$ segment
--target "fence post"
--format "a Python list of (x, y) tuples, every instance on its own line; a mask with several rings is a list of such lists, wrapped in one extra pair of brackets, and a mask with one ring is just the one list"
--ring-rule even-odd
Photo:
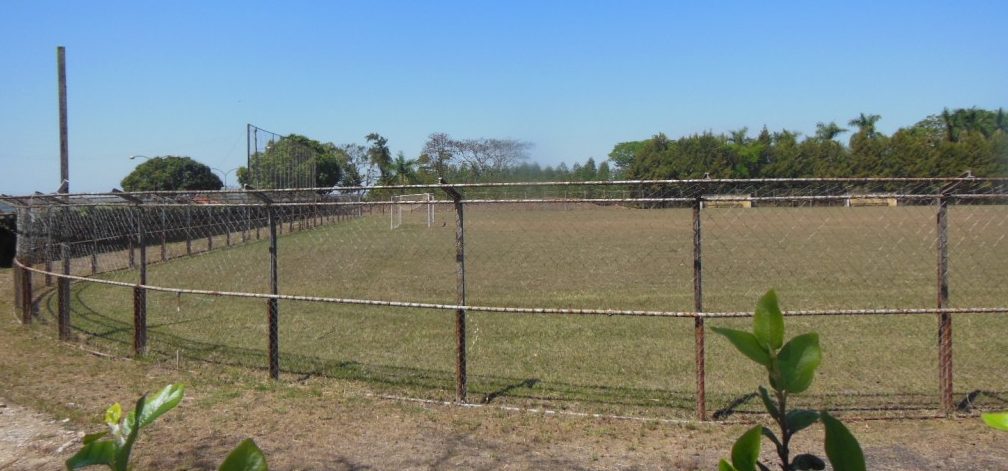
[(694, 319), (695, 341), (696, 383), (696, 412), (698, 420), (706, 421), (705, 366), (705, 320), (703, 316), (702, 267), (702, 253), (701, 218), (702, 197), (697, 197), (694, 202), (692, 213), (693, 245), (693, 271), (694, 305), (696, 315)]
[(32, 282), (33, 272), (28, 269), (32, 266), (29, 260), (24, 263), (21, 288), (22, 286), (22, 324), (31, 324), (34, 312), (33, 291)]
[(205, 225), (207, 234), (207, 238), (208, 252), (213, 250), (213, 243), (214, 227), (212, 211), (208, 209), (208, 213), (210, 216), (209, 221)]
[[(128, 268), (132, 269), (136, 267), (135, 258), (135, 244), (134, 237), (128, 235), (126, 236), (128, 247)], [(132, 211), (128, 214), (130, 215), (128, 219), (136, 225)]]
[[(278, 299), (274, 297), (267, 300), (268, 334), (269, 372), (271, 379), (279, 379), (279, 357), (278, 334)], [(269, 228), (269, 244), (270, 293), (274, 295), (278, 295), (277, 238), (277, 223), (274, 216), (274, 212), (272, 206), (267, 206), (267, 216)]]
[(442, 184), (442, 188), (453, 201), (456, 215), (456, 254), (457, 276), (456, 282), (457, 296), (456, 303), (459, 307), (455, 313), (456, 353), (456, 400), (461, 403), (465, 403), (467, 394), (466, 328), (466, 311), (463, 307), (466, 303), (465, 264), (464, 225), (464, 212), (461, 194), (455, 188)]
[(15, 262), (12, 266), (12, 270), (14, 294), (14, 303), (13, 307), (15, 315), (19, 313), (23, 306), (22, 293), (23, 295), (22, 278), (22, 270)]
[(954, 413), (952, 361), (952, 321), (951, 314), (942, 310), (949, 308), (948, 235), (947, 196), (944, 189), (938, 199), (937, 226), (937, 304), (939, 311), (939, 376), (942, 410), (946, 416), (950, 416)]
[(166, 219), (165, 208), (161, 206), (160, 211), (161, 222), (160, 233), (160, 258), (163, 263), (167, 260), (166, 240), (167, 238), (167, 224)]
[(53, 256), (52, 237), (52, 208), (46, 210), (46, 233), (45, 256), (45, 271), (46, 273), (44, 278), (45, 282), (45, 286), (52, 286), (52, 276), (51, 274), (53, 270), (52, 263)]
[(192, 238), (191, 231), (192, 225), (191, 210), (191, 206), (185, 206), (186, 214), (186, 222), (185, 226), (186, 238), (186, 252), (187, 256), (192, 255)]
[(143, 223), (144, 209), (137, 206), (136, 211), (138, 213), (137, 222), (137, 243), (139, 246), (140, 262), (139, 273), (139, 281), (138, 285), (134, 287), (134, 353), (138, 356), (143, 356), (147, 351), (147, 313), (146, 290), (142, 285), (147, 285), (147, 275), (146, 270), (147, 266), (145, 233)]
[(97, 273), (97, 256), (99, 249), (98, 244), (99, 234), (97, 222), (98, 218), (96, 214), (98, 210), (95, 206), (90, 214), (92, 225), (92, 244), (90, 258), (90, 262), (91, 274), (94, 275)]
[[(70, 280), (64, 276), (60, 276), (57, 281), (58, 309), (58, 324), (59, 338), (62, 340), (70, 340), (71, 336), (70, 321)], [(62, 272), (63, 275), (70, 275), (70, 264), (70, 246), (64, 240), (61, 244)]]

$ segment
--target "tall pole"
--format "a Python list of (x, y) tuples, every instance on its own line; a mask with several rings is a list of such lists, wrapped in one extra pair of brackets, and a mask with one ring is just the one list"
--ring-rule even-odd
[[(942, 409), (946, 416), (951, 416), (955, 410), (953, 398), (952, 349), (952, 318), (950, 313), (939, 311), (939, 375)], [(937, 243), (938, 252), (937, 257), (937, 307), (941, 310), (949, 307), (949, 271), (948, 248), (948, 218), (947, 214), (948, 200), (946, 195), (943, 191), (938, 200), (937, 223), (938, 238)]]
[(695, 338), (696, 386), (696, 412), (698, 420), (706, 421), (705, 358), (705, 324), (703, 314), (702, 249), (702, 233), (701, 220), (702, 198), (697, 196), (693, 206), (693, 252), (694, 258), (693, 271), (694, 293), (694, 306), (696, 314), (694, 318)]
[[(272, 379), (279, 379), (278, 314), (278, 298), (272, 297), (267, 299), (268, 343), (269, 365), (269, 374)], [(270, 294), (278, 295), (277, 236), (277, 224), (273, 207), (266, 206), (269, 229), (269, 270)]]
[(58, 85), (59, 103), (59, 121), (60, 143), (60, 180), (59, 193), (69, 193), (68, 150), (67, 98), (66, 74), (65, 61), (65, 48), (60, 45), (57, 49)]

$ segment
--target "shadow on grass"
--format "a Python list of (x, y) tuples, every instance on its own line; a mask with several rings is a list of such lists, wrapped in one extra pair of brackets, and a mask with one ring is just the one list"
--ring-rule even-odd
[[(650, 410), (674, 410), (690, 417), (695, 407), (694, 390), (669, 390), (609, 385), (591, 385), (557, 381), (489, 375), (470, 375), (468, 384), (470, 397), (479, 397), (487, 404), (504, 400), (555, 402), (581, 402), (599, 405)], [(305, 354), (284, 352), (281, 342), (281, 372), (301, 375), (300, 381), (310, 377), (320, 377), (363, 381), (389, 393), (418, 395), (422, 397), (443, 397), (455, 388), (454, 369), (422, 368), (370, 363), (341, 359), (327, 359)], [(165, 331), (169, 327), (185, 324), (208, 325), (213, 321), (212, 313), (179, 320), (149, 324), (149, 356), (169, 361), (182, 351), (186, 359), (212, 364), (241, 367), (264, 372), (268, 370), (268, 355), (265, 348), (266, 338), (262, 339), (263, 348), (253, 348), (199, 340)], [(815, 408), (826, 407), (834, 411), (852, 414), (878, 414), (909, 415), (938, 409), (938, 394), (835, 393), (804, 396), (802, 403)], [(124, 313), (103, 313), (89, 306), (83, 294), (93, 285), (74, 286), (71, 321), (74, 330), (95, 344), (124, 351), (131, 351), (133, 339), (132, 302)], [(708, 405), (724, 404), (713, 413), (713, 419), (721, 420), (734, 416), (749, 416), (763, 413), (753, 392), (734, 397), (708, 390)], [(971, 412), (979, 396), (985, 396), (1001, 406), (1006, 403), (1000, 392), (976, 390), (966, 394), (959, 406), (961, 412)], [(55, 318), (55, 296), (51, 292), (40, 301), (47, 317)]]

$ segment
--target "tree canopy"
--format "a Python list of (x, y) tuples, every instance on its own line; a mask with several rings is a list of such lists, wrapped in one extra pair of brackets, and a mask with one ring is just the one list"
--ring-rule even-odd
[(660, 133), (646, 140), (617, 143), (610, 154), (619, 174), (616, 178), (641, 179), (740, 178), (857, 177), (925, 177), (958, 176), (968, 171), (977, 176), (1008, 176), (1008, 123), (1003, 110), (993, 111), (971, 108), (944, 111), (887, 136), (877, 130), (876, 123), (882, 119), (880, 115), (862, 113), (847, 123), (855, 129), (846, 147), (835, 139), (847, 130), (832, 122), (818, 123), (815, 134), (799, 141), (799, 133), (786, 130), (771, 133), (765, 127), (756, 138), (749, 137), (744, 128), (727, 134), (701, 133), (673, 140)]
[(261, 189), (278, 188), (331, 187), (338, 185), (352, 186), (360, 183), (360, 176), (347, 150), (330, 143), (324, 143), (296, 134), (290, 134), (267, 144), (265, 150), (255, 152), (250, 158), (251, 169), (242, 166), (237, 172), (239, 183)]
[(148, 159), (141, 163), (128, 175), (120, 182), (125, 191), (180, 190), (219, 190), (223, 185), (222, 180), (209, 167), (188, 157), (172, 156), (160, 156)]

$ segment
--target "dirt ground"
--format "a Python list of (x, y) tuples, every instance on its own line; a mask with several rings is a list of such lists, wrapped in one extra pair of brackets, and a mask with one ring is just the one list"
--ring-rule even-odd
[[(0, 470), (58, 469), (78, 447), (81, 434), (98, 431), (104, 409), (116, 400), (127, 408), (141, 394), (179, 381), (187, 386), (183, 403), (143, 432), (134, 452), (135, 469), (215, 469), (233, 446), (249, 436), (265, 451), (272, 469), (597, 469), (717, 469), (717, 460), (728, 455), (733, 441), (747, 426), (710, 423), (681, 423), (589, 417), (505, 410), (488, 407), (472, 408), (380, 398), (365, 384), (331, 379), (283, 377), (277, 382), (265, 380), (263, 372), (222, 367), (218, 365), (160, 363), (97, 355), (78, 343), (59, 342), (54, 336), (55, 326), (40, 322), (23, 327), (12, 313), (10, 270), (0, 270), (0, 421)], [(952, 419), (861, 421), (848, 424), (863, 445), (871, 470), (953, 469), (1008, 469), (1008, 434), (986, 429), (977, 418)], [(794, 448), (799, 451), (821, 451), (822, 430), (814, 428), (800, 434)]]

